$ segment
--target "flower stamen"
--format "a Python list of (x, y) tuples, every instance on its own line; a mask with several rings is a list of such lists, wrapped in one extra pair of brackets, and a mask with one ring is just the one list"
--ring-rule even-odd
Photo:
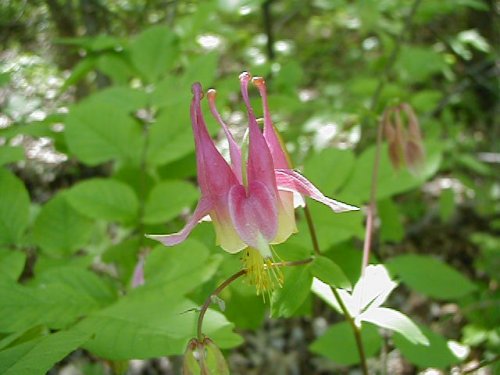
[(242, 260), (244, 266), (247, 271), (246, 274), (246, 278), (249, 284), (255, 286), (256, 288), (257, 295), (263, 295), (264, 301), (266, 293), (270, 301), (270, 293), (278, 287), (282, 287), (283, 283), (283, 275), (280, 269), (273, 265), (273, 261), (272, 257), (263, 257), (257, 249), (249, 247), (244, 250)]

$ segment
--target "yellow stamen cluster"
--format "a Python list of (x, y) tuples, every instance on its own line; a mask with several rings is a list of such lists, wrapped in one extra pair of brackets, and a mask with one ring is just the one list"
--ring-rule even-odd
[(250, 247), (244, 250), (242, 259), (244, 267), (247, 271), (246, 278), (249, 284), (256, 286), (257, 295), (264, 294), (270, 295), (270, 294), (277, 286), (282, 287), (283, 281), (283, 275), (280, 269), (273, 265), (272, 258), (264, 258), (258, 250)]

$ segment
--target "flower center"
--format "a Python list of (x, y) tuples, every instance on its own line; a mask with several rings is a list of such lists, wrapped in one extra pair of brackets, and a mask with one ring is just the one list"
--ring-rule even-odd
[(270, 293), (277, 287), (282, 287), (283, 283), (283, 275), (280, 269), (273, 265), (273, 261), (272, 257), (263, 257), (257, 249), (248, 246), (243, 252), (242, 260), (244, 267), (247, 271), (246, 278), (249, 284), (256, 286), (257, 295), (262, 294), (265, 301), (265, 293), (270, 297)]

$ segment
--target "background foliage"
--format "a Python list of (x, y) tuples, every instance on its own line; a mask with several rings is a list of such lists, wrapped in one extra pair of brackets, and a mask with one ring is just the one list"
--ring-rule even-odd
[[(146, 239), (143, 234), (172, 232), (180, 228), (198, 198), (193, 141), (189, 121), (190, 84), (195, 81), (216, 89), (223, 114), (241, 140), (245, 124), (236, 76), (245, 69), (268, 78), (272, 114), (296, 165), (328, 195), (358, 206), (369, 201), (377, 122), (386, 107), (405, 102), (415, 109), (425, 136), (426, 161), (420, 174), (393, 170), (384, 148), (379, 173), (377, 230), (372, 263), (382, 263), (399, 285), (385, 304), (410, 316), (431, 343), (427, 347), (408, 340), (408, 329), (367, 316), (362, 331), (371, 370), (403, 375), (429, 369), (463, 371), (491, 362), (489, 373), (499, 370), (500, 335), (499, 326), (500, 214), (498, 92), (497, 28), (498, 4), (491, 0), (356, 1), (328, 0), (301, 1), (261, 0), (159, 1), (38, 0), (0, 3), (2, 55), (0, 69), (0, 374), (41, 374), (73, 370), (76, 374), (141, 373), (179, 373), (179, 357), (195, 331), (196, 309), (217, 284), (240, 268), (240, 260), (216, 249), (210, 223), (201, 224), (186, 242), (168, 250)], [(313, 276), (332, 286), (348, 288), (359, 280), (364, 220), (362, 212), (334, 215), (325, 207), (310, 203), (324, 257), (307, 266), (285, 270), (285, 286), (274, 295), (271, 310), (244, 281), (233, 284), (222, 295), (225, 307), (214, 305), (207, 317), (204, 331), (224, 350), (234, 374), (317, 374), (348, 373), (359, 361), (350, 329), (316, 286)], [(284, 260), (303, 259), (311, 253), (311, 242), (300, 211), (299, 233), (276, 249)], [(143, 259), (146, 285), (132, 288), (132, 275), (139, 259)], [(215, 123), (210, 123), (214, 136), (219, 136)], [(377, 291), (386, 298), (392, 289)]]

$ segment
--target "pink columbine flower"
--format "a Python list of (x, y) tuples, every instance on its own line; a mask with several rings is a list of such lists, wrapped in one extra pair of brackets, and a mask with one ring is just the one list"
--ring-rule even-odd
[(278, 134), (272, 123), (267, 100), (266, 86), (263, 78), (254, 78), (253, 83), (258, 89), (262, 99), (264, 116), (264, 129), (260, 129), (249, 99), (248, 86), (253, 77), (247, 72), (240, 74), (241, 91), (246, 108), (249, 123), (248, 134), (248, 148), (246, 157), (234, 139), (215, 106), (216, 90), (209, 90), (207, 96), (211, 112), (222, 128), (228, 140), (231, 164), (226, 161), (216, 147), (208, 132), (201, 108), (203, 94), (201, 85), (197, 82), (192, 86), (193, 96), (190, 113), (195, 141), (199, 187), (201, 191), (201, 198), (193, 214), (183, 229), (177, 233), (165, 235), (147, 235), (169, 247), (184, 241), (192, 230), (202, 218), (208, 215), (214, 224), (218, 244), (228, 253), (236, 253), (244, 249), (244, 261), (250, 282), (257, 286), (257, 292), (271, 290), (274, 283), (265, 270), (270, 270), (272, 251), (270, 245), (283, 242), (296, 230), (293, 200), (293, 192), (309, 197), (329, 206), (335, 212), (353, 211), (358, 208), (327, 198), (309, 181), (299, 173), (291, 169), (291, 164)]

